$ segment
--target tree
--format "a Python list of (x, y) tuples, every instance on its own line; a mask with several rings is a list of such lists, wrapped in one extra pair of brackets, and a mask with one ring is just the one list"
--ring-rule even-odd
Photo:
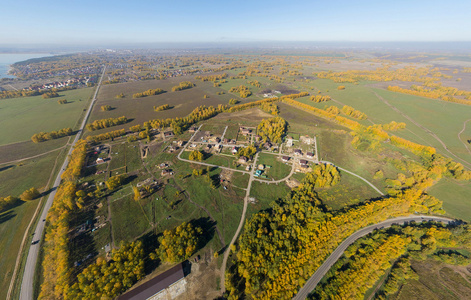
[(108, 189), (110, 190), (114, 190), (116, 189), (123, 184), (125, 175), (116, 175), (118, 176), (113, 176), (108, 179), (105, 183)]
[(173, 262), (183, 261), (191, 256), (194, 252), (198, 243), (200, 237), (202, 233), (202, 229), (198, 227), (195, 227), (190, 223), (185, 222), (172, 230), (165, 230), (162, 237), (159, 238), (160, 247), (156, 251), (158, 255), (162, 261)]
[(191, 152), (189, 156), (189, 159), (195, 161), (202, 161), (204, 157), (202, 152), (195, 150)]
[(132, 188), (134, 196), (134, 200), (137, 201), (141, 199), (140, 191), (139, 190), (137, 186), (132, 186)]
[(28, 201), (33, 200), (39, 197), (40, 195), (39, 191), (34, 187), (31, 188), (26, 190), (20, 195), (20, 199), (24, 201)]
[(264, 119), (257, 127), (257, 132), (265, 142), (268, 140), (274, 143), (281, 143), (282, 139), (286, 132), (287, 127), (287, 123), (283, 118), (279, 117), (274, 117), (276, 118)]

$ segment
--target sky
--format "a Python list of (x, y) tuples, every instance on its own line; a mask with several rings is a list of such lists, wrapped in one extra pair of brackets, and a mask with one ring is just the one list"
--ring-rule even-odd
[(448, 1), (396, 0), (355, 0), (345, 1), (331, 0), (327, 1), (309, 0), (304, 1), (254, 0), (250, 1), (170, 0), (130, 0), (126, 1), (116, 0), (80, 0), (57, 1), (47, 0), (3, 0), (0, 12), (0, 46), (28, 44), (46, 44), (69, 45), (91, 44), (96, 45), (141, 43), (196, 42), (222, 43), (227, 42), (315, 41), (343, 41), (366, 42), (403, 41), (471, 41), (471, 0)]

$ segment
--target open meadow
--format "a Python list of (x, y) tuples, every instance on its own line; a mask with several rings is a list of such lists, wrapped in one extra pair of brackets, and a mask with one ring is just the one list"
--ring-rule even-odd
[[(83, 112), (87, 107), (92, 96), (93, 88), (84, 88), (82, 89), (72, 90), (59, 92), (60, 97), (44, 99), (40, 96), (8, 99), (2, 99), (0, 102), (0, 125), (2, 129), (0, 132), (0, 145), (2, 145), (30, 140), (34, 133), (56, 131), (68, 127), (75, 129)], [(56, 101), (60, 99), (66, 99), (68, 103), (64, 104), (60, 104)]]

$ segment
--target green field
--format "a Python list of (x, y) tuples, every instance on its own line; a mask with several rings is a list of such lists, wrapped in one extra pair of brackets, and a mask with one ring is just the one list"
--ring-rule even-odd
[[(3, 197), (11, 195), (17, 197), (25, 190), (35, 186), (38, 190), (45, 187), (57, 157), (60, 152), (58, 151), (37, 158), (24, 161), (19, 163), (8, 165), (8, 164), (0, 166), (0, 182), (2, 183), (2, 187), (0, 190), (0, 197), (3, 196)], [(59, 165), (63, 160), (65, 155), (61, 155), (58, 159)]]
[[(0, 126), (2, 129), (0, 133), (0, 145), (30, 140), (32, 135), (41, 131), (48, 132), (68, 127), (75, 129), (82, 114), (84, 109), (88, 106), (93, 90), (92, 88), (80, 89), (60, 92), (58, 98), (44, 99), (40, 96), (9, 99), (2, 99), (0, 102)], [(57, 99), (66, 99), (71, 103), (63, 104), (58, 104)]]
[(260, 153), (257, 161), (257, 165), (262, 164), (266, 166), (270, 166), (271, 168), (266, 167), (263, 173), (265, 175), (270, 179), (280, 180), (288, 176), (291, 170), (291, 166), (284, 163), (280, 160), (279, 156), (264, 153)]
[(286, 197), (290, 191), (290, 189), (284, 182), (277, 184), (270, 184), (262, 183), (257, 181), (253, 181), (250, 193), (250, 196), (255, 198), (256, 201), (255, 204), (249, 204), (248, 212), (252, 214), (265, 209), (271, 207), (271, 203), (278, 199), (282, 199)]
[[(37, 199), (35, 200), (26, 202), (18, 201), (18, 206), (4, 212), (0, 213), (0, 269), (4, 270), (0, 276), (0, 298), (5, 298), (11, 278), (19, 249), (26, 230), (41, 200)], [(39, 189), (45, 189), (56, 159), (61, 163), (65, 157), (65, 151), (59, 151), (34, 159), (27, 160), (13, 165), (4, 165), (0, 166), (0, 182), (2, 182), (2, 187), (0, 190), (0, 197), (11, 195), (17, 197), (25, 190), (33, 186)], [(31, 242), (32, 236), (26, 240), (26, 245)], [(54, 171), (56, 173), (59, 167), (57, 165)]]
[[(470, 118), (471, 108), (470, 106), (394, 92), (372, 87), (368, 81), (358, 85), (352, 84), (339, 84), (327, 79), (317, 79), (311, 83), (319, 90), (344, 104), (349, 105), (367, 114), (369, 120), (377, 124), (384, 124), (393, 121), (407, 123), (407, 129), (392, 133), (415, 142), (436, 147), (441, 153), (456, 159), (448, 153), (438, 141), (428, 133), (427, 129), (437, 135), (446, 145), (451, 152), (471, 164), (471, 156), (458, 138), (458, 134), (463, 127), (463, 123)], [(332, 101), (315, 103), (306, 98), (302, 98), (298, 100), (319, 108), (332, 105), (340, 107), (343, 105)], [(379, 97), (383, 98), (401, 112), (396, 111), (382, 101)], [(468, 130), (461, 136), (465, 140), (470, 138)], [(338, 85), (346, 85), (346, 90), (337, 90)], [(365, 125), (372, 125), (365, 120), (359, 122)], [(403, 113), (414, 121), (408, 120)]]
[(429, 194), (436, 197), (442, 201), (443, 201), (443, 207), (448, 214), (466, 221), (471, 221), (471, 184), (468, 182), (462, 182), (446, 178), (442, 178), (438, 183), (431, 187), (428, 191)]
[(334, 186), (327, 188), (318, 189), (318, 195), (323, 203), (334, 210), (336, 210), (362, 202), (363, 201), (381, 196), (368, 185), (357, 177), (341, 171), (341, 182)]
[[(25, 231), (31, 220), (40, 201), (34, 200), (23, 204), (0, 214), (0, 268), (2, 271), (0, 274), (0, 298), (5, 299), (13, 272), (17, 256)], [(27, 245), (30, 243), (31, 238), (26, 241)]]

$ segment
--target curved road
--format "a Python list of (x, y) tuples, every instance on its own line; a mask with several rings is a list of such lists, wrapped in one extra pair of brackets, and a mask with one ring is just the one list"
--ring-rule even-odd
[(40, 245), (39, 240), (43, 235), (45, 225), (45, 221), (49, 210), (52, 205), (57, 189), (61, 181), (61, 177), (67, 166), (69, 161), (69, 155), (71, 154), (76, 143), (80, 138), (88, 119), (94, 104), (105, 73), (106, 67), (104, 67), (103, 72), (94, 95), (89, 107), (83, 119), (82, 123), (70, 148), (67, 156), (55, 180), (50, 194), (49, 195), (33, 235), (34, 237), (33, 242), (38, 241), (36, 244), (32, 244), (29, 249), (22, 281), (20, 293), (20, 300), (29, 300), (33, 299), (33, 288), (34, 276)]
[(420, 215), (410, 215), (412, 216), (394, 218), (372, 225), (363, 228), (357, 231), (345, 239), (324, 262), (309, 279), (292, 300), (297, 300), (306, 299), (310, 292), (312, 292), (325, 275), (343, 254), (348, 247), (358, 239), (378, 229), (389, 227), (394, 224), (402, 224), (413, 221), (417, 222), (432, 221), (442, 222), (447, 224), (456, 221), (448, 218)]

